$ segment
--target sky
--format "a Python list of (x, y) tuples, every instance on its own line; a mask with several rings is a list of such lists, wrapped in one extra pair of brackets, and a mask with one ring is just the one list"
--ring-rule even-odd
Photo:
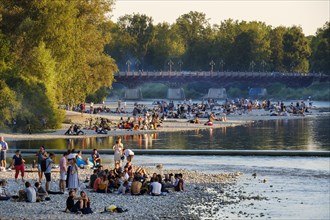
[(111, 19), (116, 22), (119, 17), (128, 14), (138, 13), (147, 15), (153, 18), (155, 24), (162, 22), (174, 23), (178, 17), (191, 11), (196, 11), (205, 13), (211, 24), (220, 24), (220, 22), (228, 19), (250, 21), (260, 21), (264, 22), (268, 25), (275, 27), (282, 25), (288, 27), (295, 25), (301, 26), (305, 35), (314, 35), (318, 28), (322, 27), (329, 19), (330, 0), (243, 0), (116, 0)]

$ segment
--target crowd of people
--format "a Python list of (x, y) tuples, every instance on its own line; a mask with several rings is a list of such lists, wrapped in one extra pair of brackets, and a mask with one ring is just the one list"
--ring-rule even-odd
[[(59, 162), (59, 191), (50, 188), (55, 158), (55, 154), (47, 152), (44, 146), (41, 146), (36, 154), (36, 165), (38, 172), (38, 180), (32, 185), (31, 181), (25, 181), (24, 177), (25, 161), (19, 149), (13, 156), (11, 166), (15, 171), (15, 181), (18, 182), (18, 177), (20, 173), (25, 186), (24, 190), (19, 190), (17, 195), (10, 195), (7, 189), (8, 180), (0, 180), (0, 200), (18, 199), (19, 201), (34, 202), (46, 201), (51, 199), (50, 195), (55, 194), (69, 194), (65, 206), (65, 211), (70, 212), (86, 214), (92, 213), (91, 204), (91, 200), (86, 193), (97, 193), (131, 195), (137, 196), (140, 195), (146, 195), (159, 196), (166, 195), (171, 191), (184, 191), (184, 182), (182, 174), (167, 174), (163, 175), (155, 173), (151, 174), (147, 173), (144, 168), (133, 165), (134, 153), (131, 149), (125, 149), (120, 137), (118, 137), (113, 147), (114, 153), (114, 167), (109, 169), (105, 169), (100, 155), (95, 148), (89, 158), (83, 159), (81, 151), (70, 151), (64, 152)], [(79, 174), (82, 169), (93, 168), (93, 174), (88, 178), (82, 181)], [(1, 145), (6, 144), (8, 151), (8, 144), (1, 138)], [(46, 182), (43, 188), (42, 183), (44, 177)], [(86, 189), (81, 192), (80, 189)]]

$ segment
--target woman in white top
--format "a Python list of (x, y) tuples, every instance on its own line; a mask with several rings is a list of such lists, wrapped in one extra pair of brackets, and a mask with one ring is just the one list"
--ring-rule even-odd
[(123, 155), (123, 144), (121, 142), (121, 138), (118, 138), (115, 145), (113, 146), (114, 154), (114, 161), (116, 165), (117, 163), (120, 164), (121, 158)]

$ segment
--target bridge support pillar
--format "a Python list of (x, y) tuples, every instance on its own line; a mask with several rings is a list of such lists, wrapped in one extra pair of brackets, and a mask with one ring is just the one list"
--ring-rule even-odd
[(185, 96), (183, 88), (168, 88), (167, 94), (167, 98), (173, 100), (180, 100), (185, 99)]
[(129, 89), (129, 88), (125, 90), (125, 93), (124, 98), (130, 100), (138, 100), (142, 99), (142, 92), (140, 88)]
[(208, 90), (208, 94), (207, 97), (213, 99), (225, 99), (227, 98), (226, 89), (224, 88), (211, 88)]

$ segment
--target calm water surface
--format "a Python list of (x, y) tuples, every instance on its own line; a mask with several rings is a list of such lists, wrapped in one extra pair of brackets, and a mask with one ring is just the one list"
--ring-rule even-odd
[[(302, 150), (311, 151), (315, 150), (330, 151), (330, 114), (313, 118), (308, 117), (300, 119), (285, 119), (264, 121), (260, 121), (244, 126), (202, 130), (176, 132), (170, 133), (159, 133), (139, 135), (131, 135), (123, 136), (123, 143), (126, 148), (137, 149), (177, 149), (224, 150)], [(19, 141), (12, 141), (8, 142), (10, 149), (36, 149), (43, 144), (49, 149), (90, 149), (94, 148), (103, 149), (111, 149), (114, 144), (115, 137), (105, 137), (101, 138), (95, 137), (90, 138), (76, 139), (31, 140)]]

